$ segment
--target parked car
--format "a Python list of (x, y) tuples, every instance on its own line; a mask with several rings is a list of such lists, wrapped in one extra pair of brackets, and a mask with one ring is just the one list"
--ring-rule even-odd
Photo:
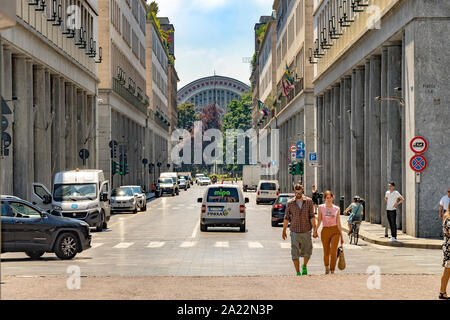
[(256, 203), (257, 205), (261, 203), (268, 203), (272, 204), (277, 198), (279, 196), (280, 192), (278, 181), (274, 180), (268, 181), (261, 180), (258, 184), (257, 190)]
[(112, 213), (120, 211), (125, 212), (130, 212), (137, 213), (139, 207), (137, 197), (131, 187), (121, 187), (113, 190), (111, 196), (111, 209)]
[(76, 254), (88, 249), (91, 247), (91, 237), (89, 224), (84, 221), (53, 215), (34, 205), (26, 201), (16, 197), (8, 196), (0, 196), (1, 204), (1, 253), (14, 252), (23, 252), (31, 258), (36, 259), (40, 258), (44, 253), (55, 253), (57, 257), (63, 260), (69, 260), (74, 258)]
[(53, 185), (52, 194), (47, 187), (39, 183), (33, 183), (31, 196), (32, 204), (46, 211), (56, 211), (65, 217), (78, 219), (87, 222), (90, 227), (95, 227), (98, 232), (107, 229), (107, 224), (110, 219), (110, 183), (105, 178), (102, 170), (77, 170), (60, 172), (55, 175)]
[(140, 211), (146, 211), (147, 209), (147, 198), (145, 193), (140, 186), (122, 186), (122, 188), (131, 188), (136, 196), (137, 196), (138, 208), (139, 206)]
[(179, 188), (184, 190), (187, 191), (188, 186), (188, 182), (184, 179), (180, 179), (179, 182)]
[(239, 227), (241, 232), (246, 232), (246, 209), (245, 204), (249, 202), (249, 199), (244, 197), (242, 191), (238, 186), (222, 185), (212, 185), (206, 189), (202, 198), (198, 198), (197, 202), (202, 204), (200, 222), (200, 229), (202, 232), (207, 231), (208, 227)]
[(284, 222), (285, 213), (286, 207), (287, 202), (291, 199), (295, 197), (295, 195), (293, 194), (280, 194), (276, 200), (272, 207), (272, 213), (271, 217), (272, 217), (271, 223), (272, 227), (278, 226), (279, 224)]
[(170, 178), (159, 178), (156, 187), (156, 193), (157, 197), (161, 197), (165, 194), (170, 194), (173, 196), (177, 195), (176, 194), (176, 189), (172, 178), (168, 177)]
[[(180, 181), (183, 179), (185, 180), (186, 188), (185, 190), (189, 189), (191, 186), (189, 181), (189, 177), (184, 175), (180, 175), (179, 173), (178, 178), (179, 182)], [(185, 189), (181, 187), (181, 182), (179, 188), (181, 189)]]

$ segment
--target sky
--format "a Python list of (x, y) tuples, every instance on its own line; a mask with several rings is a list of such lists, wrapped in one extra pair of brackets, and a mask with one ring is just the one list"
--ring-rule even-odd
[(179, 89), (196, 79), (213, 75), (215, 70), (217, 75), (235, 78), (249, 85), (250, 69), (250, 63), (244, 63), (243, 59), (251, 58), (254, 53), (254, 26), (262, 15), (271, 15), (273, 0), (157, 0), (160, 10), (158, 17), (168, 17), (175, 28), (175, 66), (180, 79)]

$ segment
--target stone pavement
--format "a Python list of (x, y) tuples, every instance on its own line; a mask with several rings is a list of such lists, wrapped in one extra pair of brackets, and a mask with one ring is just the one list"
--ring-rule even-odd
[[(408, 235), (404, 233), (400, 230), (398, 230), (397, 238), (398, 242), (394, 243), (390, 241), (390, 229), (389, 232), (389, 238), (385, 238), (385, 229), (382, 225), (367, 223), (369, 222), (362, 222), (359, 234), (360, 238), (367, 242), (386, 246), (403, 247), (425, 249), (442, 249), (443, 240), (436, 239), (432, 239), (416, 238)], [(348, 216), (341, 216), (341, 223), (344, 231), (348, 232), (348, 224), (347, 222)]]

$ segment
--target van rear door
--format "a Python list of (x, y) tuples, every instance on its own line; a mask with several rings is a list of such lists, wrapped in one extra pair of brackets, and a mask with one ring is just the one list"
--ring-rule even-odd
[(240, 207), (240, 200), (239, 193), (237, 188), (223, 187), (213, 187), (208, 190), (206, 197), (206, 214), (207, 218), (215, 219), (213, 218), (222, 219), (227, 218), (234, 219), (238, 219), (242, 217)]

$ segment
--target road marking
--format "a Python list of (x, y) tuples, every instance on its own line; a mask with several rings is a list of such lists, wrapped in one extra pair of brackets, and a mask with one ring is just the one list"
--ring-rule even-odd
[(146, 247), (151, 248), (160, 248), (164, 246), (165, 244), (165, 242), (150, 242), (150, 244)]
[(291, 244), (289, 243), (280, 243), (281, 248), (284, 249), (289, 249), (291, 248)]
[(187, 242), (183, 242), (180, 246), (180, 248), (188, 248), (193, 247), (198, 243), (194, 241), (185, 241)]
[(191, 238), (196, 238), (198, 231), (200, 227), (200, 221), (199, 219), (195, 226), (191, 236)]
[(214, 247), (219, 248), (229, 248), (229, 242), (227, 241), (223, 242), (216, 242), (214, 246)]
[(91, 248), (94, 249), (95, 249), (105, 244), (103, 243), (94, 243), (96, 244), (91, 244)]
[(121, 249), (125, 249), (131, 247), (133, 244), (134, 246), (134, 243), (130, 243), (122, 242), (112, 248)]
[(263, 245), (259, 242), (249, 242), (248, 245), (249, 248), (264, 248)]
[(440, 264), (436, 264), (438, 263), (434, 264), (425, 264), (425, 263), (423, 264), (417, 263), (418, 266), (428, 266), (439, 267), (443, 266)]

